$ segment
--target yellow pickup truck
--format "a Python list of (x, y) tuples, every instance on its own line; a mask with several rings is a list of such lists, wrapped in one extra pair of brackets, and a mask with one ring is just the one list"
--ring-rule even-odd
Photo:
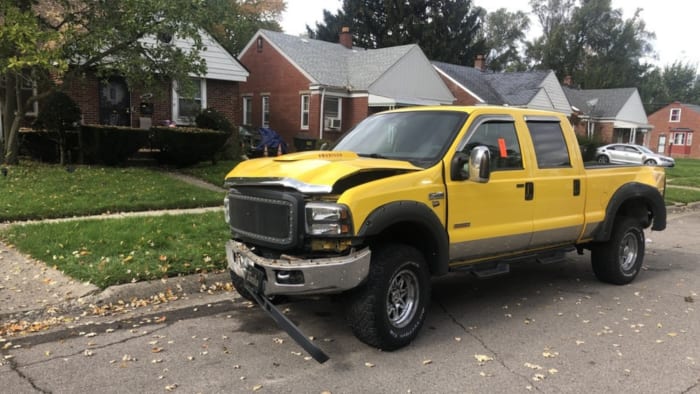
[(659, 167), (584, 164), (574, 131), (565, 115), (553, 112), (490, 106), (461, 107), (445, 106), (399, 109), (370, 116), (344, 135), (331, 151), (302, 152), (242, 162), (227, 175), (226, 219), (233, 235), (226, 248), (233, 284), (243, 297), (256, 300), (267, 309), (274, 309), (269, 301), (277, 296), (340, 294), (347, 302), (348, 323), (359, 340), (385, 350), (397, 349), (413, 341), (425, 320), (431, 294), (431, 277), (466, 269), (482, 277), (508, 272), (510, 264), (535, 259), (548, 262), (562, 260), (565, 252), (590, 250), (593, 271), (601, 281), (625, 285), (640, 272), (645, 250), (644, 229), (663, 230), (667, 222), (664, 202), (665, 172)]

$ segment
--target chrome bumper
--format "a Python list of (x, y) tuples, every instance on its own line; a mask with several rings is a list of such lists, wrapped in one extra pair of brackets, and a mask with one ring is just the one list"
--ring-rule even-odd
[[(368, 276), (371, 254), (369, 247), (345, 256), (319, 259), (298, 259), (288, 258), (270, 259), (259, 256), (254, 253), (244, 244), (230, 239), (226, 245), (226, 252), (229, 269), (241, 278), (245, 278), (246, 269), (256, 266), (262, 268), (265, 272), (266, 279), (263, 291), (265, 295), (304, 295), (338, 293), (358, 286)], [(280, 283), (277, 279), (278, 274), (284, 275), (290, 271), (300, 271), (303, 275), (303, 283), (297, 284)]]

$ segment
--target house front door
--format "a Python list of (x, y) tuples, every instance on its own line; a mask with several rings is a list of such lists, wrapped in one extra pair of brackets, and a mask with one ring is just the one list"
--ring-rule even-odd
[(660, 135), (659, 138), (658, 144), (657, 153), (664, 154), (665, 152), (666, 136), (664, 135)]
[(122, 77), (112, 77), (105, 83), (101, 83), (99, 88), (100, 106), (100, 124), (106, 125), (125, 126), (131, 126), (130, 117), (130, 96), (126, 82)]

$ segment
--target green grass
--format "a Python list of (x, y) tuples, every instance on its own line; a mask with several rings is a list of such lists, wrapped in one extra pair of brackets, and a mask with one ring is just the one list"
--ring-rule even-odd
[(7, 243), (15, 245), (17, 249), (60, 270), (78, 280), (92, 283), (103, 289), (112, 285), (219, 269), (226, 267), (224, 245), (229, 236), (229, 230), (225, 224), (222, 211), (213, 213), (173, 215), (150, 217), (137, 217), (121, 219), (85, 220), (54, 223), (39, 223), (12, 226), (0, 233), (0, 237)]
[(700, 187), (700, 160), (694, 159), (688, 159), (678, 158), (674, 167), (666, 169), (666, 173), (669, 184), (678, 185)]
[(200, 163), (192, 167), (181, 169), (180, 172), (190, 175), (215, 185), (219, 186), (223, 186), (225, 175), (238, 164), (238, 161), (226, 160), (228, 161), (220, 161), (215, 164), (211, 164), (210, 162), (204, 163)]
[(668, 203), (687, 203), (700, 201), (700, 190), (696, 190), (676, 188), (667, 187), (665, 191), (665, 201)]
[(222, 205), (223, 194), (197, 187), (175, 179), (162, 172), (145, 168), (124, 168), (77, 166), (71, 173), (61, 166), (40, 164), (28, 162), (17, 166), (9, 166), (7, 176), (0, 176), (0, 222), (5, 221), (79, 216), (112, 212), (176, 208), (186, 208)]

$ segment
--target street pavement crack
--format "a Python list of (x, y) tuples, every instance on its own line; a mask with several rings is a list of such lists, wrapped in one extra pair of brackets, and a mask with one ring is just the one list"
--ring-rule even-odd
[(681, 394), (685, 394), (689, 393), (700, 386), (700, 379), (698, 379), (695, 383), (683, 391), (682, 390)]
[(10, 368), (14, 372), (22, 379), (29, 383), (33, 389), (40, 393), (51, 394), (52, 392), (44, 389), (38, 386), (33, 380), (30, 376), (24, 374), (20, 369), (20, 367), (16, 361), (12, 358), (8, 360)]
[(462, 331), (477, 341), (485, 349), (489, 352), (494, 355), (494, 360), (513, 375), (522, 378), (528, 385), (532, 386), (534, 390), (540, 392), (539, 388), (526, 376), (519, 373), (510, 368), (501, 358), (496, 351), (489, 347), (487, 343), (481, 338), (475, 334), (461, 323), (457, 319), (446, 307), (443, 303), (438, 300), (435, 300), (442, 310), (450, 319), (453, 323), (462, 329)]

